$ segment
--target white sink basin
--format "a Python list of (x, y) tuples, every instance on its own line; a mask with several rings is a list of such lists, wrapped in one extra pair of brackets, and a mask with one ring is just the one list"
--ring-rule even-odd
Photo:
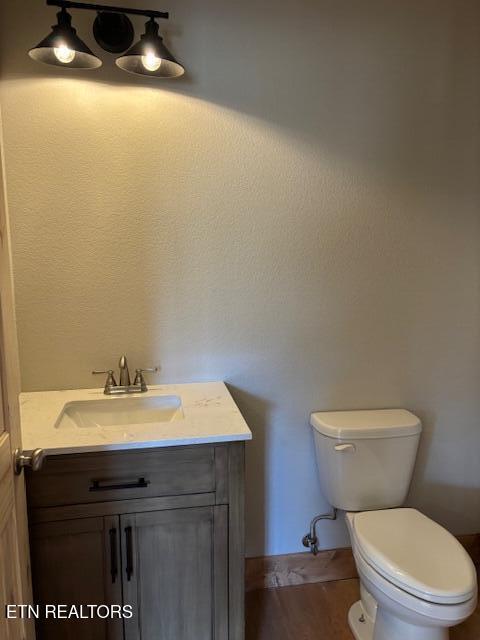
[(107, 398), (100, 400), (73, 401), (65, 404), (54, 427), (60, 429), (107, 427), (114, 427), (151, 424), (175, 421), (184, 418), (180, 396), (170, 395), (168, 396), (131, 397), (126, 396)]

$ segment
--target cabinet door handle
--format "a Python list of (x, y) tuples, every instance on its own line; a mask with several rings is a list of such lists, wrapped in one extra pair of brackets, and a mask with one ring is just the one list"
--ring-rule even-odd
[(128, 525), (125, 529), (126, 543), (126, 572), (127, 580), (130, 581), (133, 574), (133, 550), (132, 527)]
[(116, 528), (112, 528), (109, 530), (110, 542), (110, 566), (111, 578), (112, 584), (115, 583), (118, 573), (117, 552), (117, 532)]
[(139, 477), (138, 479), (130, 482), (119, 483), (105, 484), (102, 483), (106, 481), (98, 480), (92, 480), (92, 484), (89, 489), (90, 492), (94, 492), (114, 490), (132, 489), (139, 488), (145, 488), (149, 486), (150, 482), (143, 477)]

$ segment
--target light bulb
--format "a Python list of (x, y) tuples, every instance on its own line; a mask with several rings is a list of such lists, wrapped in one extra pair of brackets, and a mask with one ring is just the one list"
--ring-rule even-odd
[(142, 63), (147, 70), (152, 72), (156, 71), (161, 67), (162, 59), (157, 57), (152, 51), (148, 51), (145, 55), (141, 57)]
[(67, 64), (73, 61), (75, 57), (75, 51), (69, 48), (64, 44), (54, 48), (54, 53), (57, 59), (62, 63)]

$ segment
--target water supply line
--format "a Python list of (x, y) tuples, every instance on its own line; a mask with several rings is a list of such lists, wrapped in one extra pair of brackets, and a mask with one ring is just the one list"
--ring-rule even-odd
[(302, 545), (309, 549), (313, 555), (317, 555), (319, 550), (318, 547), (318, 538), (316, 532), (316, 527), (317, 523), (321, 520), (336, 520), (337, 516), (337, 509), (335, 507), (332, 512), (325, 514), (320, 514), (313, 518), (310, 525), (310, 531), (302, 539)]

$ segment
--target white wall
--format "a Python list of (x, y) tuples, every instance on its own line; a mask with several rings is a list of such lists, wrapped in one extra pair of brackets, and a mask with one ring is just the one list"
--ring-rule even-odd
[[(185, 79), (156, 83), (116, 71), (108, 54), (102, 70), (75, 74), (37, 65), (24, 52), (47, 33), (55, 12), (37, 0), (3, 0), (1, 18), (3, 107), (23, 383), (24, 390), (98, 386), (89, 371), (113, 365), (125, 350), (134, 366), (161, 364), (160, 382), (226, 379), (255, 436), (248, 450), (248, 548), (250, 554), (295, 552), (313, 514), (326, 509), (317, 478), (308, 418), (311, 410), (405, 406), (421, 416), (425, 429), (410, 502), (456, 532), (480, 531), (480, 398), (479, 279), (480, 7), (474, 0), (300, 0), (227, 2), (186, 0), (161, 4), (174, 15), (167, 28), (170, 44), (189, 70)], [(347, 541), (343, 523), (321, 526), (322, 546), (341, 546)], [(74, 13), (79, 34), (91, 43), (88, 19)]]

